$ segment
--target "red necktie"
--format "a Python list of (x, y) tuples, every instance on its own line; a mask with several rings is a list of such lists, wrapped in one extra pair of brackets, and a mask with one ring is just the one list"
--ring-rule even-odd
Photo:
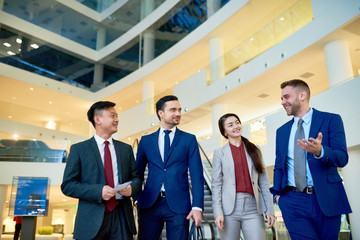
[[(109, 147), (109, 142), (107, 141), (105, 141), (104, 154), (104, 165), (106, 184), (109, 186), (113, 188), (114, 186), (113, 170), (112, 165), (112, 161), (110, 152)], [(106, 207), (106, 212), (111, 212), (116, 206), (116, 201), (115, 196), (114, 196), (106, 202), (105, 209)]]

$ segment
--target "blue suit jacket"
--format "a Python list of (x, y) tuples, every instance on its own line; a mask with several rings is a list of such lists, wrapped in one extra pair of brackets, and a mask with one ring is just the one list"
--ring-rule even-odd
[[(98, 147), (94, 138), (90, 139), (73, 145), (72, 144), (64, 173), (63, 182), (61, 186), (62, 191), (65, 195), (79, 199), (77, 214), (75, 223), (74, 234), (74, 239), (91, 239), (95, 237), (102, 224), (105, 211), (105, 201), (102, 200), (102, 188), (106, 184), (104, 168)], [(131, 146), (119, 141), (113, 140), (114, 145), (117, 158), (117, 162), (119, 178), (119, 183), (124, 183), (128, 181), (132, 181), (131, 186), (133, 195), (141, 191), (141, 183), (136, 170), (134, 155)], [(135, 221), (134, 223), (132, 203), (130, 197), (123, 197), (127, 223), (129, 228), (133, 234), (136, 234)], [(120, 208), (115, 208), (116, 211)]]
[[(137, 152), (136, 163), (140, 179), (144, 180), (144, 172), (147, 164), (148, 166), (148, 175), (146, 183), (143, 190), (137, 197), (139, 208), (149, 208), (154, 204), (158, 196), (163, 182), (165, 187), (167, 204), (173, 212), (185, 214), (191, 212), (191, 206), (195, 207), (203, 208), (204, 192), (204, 186), (203, 169), (197, 141), (195, 136), (177, 129), (171, 146), (168, 158), (163, 162), (160, 154), (158, 142), (159, 130), (149, 135), (141, 137)], [(190, 200), (188, 176), (188, 168), (190, 173), (192, 187), (193, 201), (191, 205)]]
[[(345, 166), (348, 162), (348, 156), (344, 129), (342, 120), (339, 115), (320, 111), (313, 109), (312, 121), (311, 123), (309, 137), (317, 138), (319, 132), (323, 134), (322, 145), (324, 149), (324, 156), (320, 159), (315, 159), (313, 154), (307, 153), (308, 164), (312, 175), (317, 200), (322, 211), (327, 216), (336, 216), (351, 212), (351, 210), (341, 178), (338, 173), (337, 169)], [(275, 195), (281, 195), (287, 183), (287, 170), (286, 161), (288, 149), (288, 145), (291, 128), (294, 120), (292, 119), (277, 130), (276, 137), (276, 156), (274, 172), (274, 186), (269, 190)]]

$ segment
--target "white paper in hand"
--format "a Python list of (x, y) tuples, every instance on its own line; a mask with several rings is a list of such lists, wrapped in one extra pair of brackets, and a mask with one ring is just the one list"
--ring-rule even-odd
[(131, 183), (131, 181), (121, 184), (116, 185), (113, 189), (115, 191), (119, 191), (128, 187)]

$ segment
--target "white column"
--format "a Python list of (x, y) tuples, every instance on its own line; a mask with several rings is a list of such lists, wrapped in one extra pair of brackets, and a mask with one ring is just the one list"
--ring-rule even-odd
[(143, 97), (142, 101), (146, 104), (147, 114), (150, 115), (154, 114), (155, 113), (154, 106), (154, 82), (150, 81), (147, 81), (143, 82)]
[(347, 43), (345, 41), (335, 40), (325, 44), (324, 49), (325, 58), (326, 62), (329, 85), (332, 86), (340, 82), (353, 77), (354, 76), (352, 68), (351, 60)]
[(223, 51), (223, 47), (222, 40), (219, 38), (211, 38), (209, 42), (209, 46), (210, 74), (211, 82), (215, 82), (215, 81), (224, 77), (224, 64)]
[(221, 6), (220, 5), (220, 1), (218, 0), (207, 0), (207, 17), (208, 19), (219, 10)]
[(147, 29), (143, 34), (143, 65), (147, 64), (149, 62), (154, 59), (155, 55), (155, 34), (154, 30), (150, 29)]
[(350, 150), (348, 151), (349, 157), (349, 161), (347, 165), (342, 169), (345, 188), (346, 188), (346, 192), (349, 199), (352, 210), (352, 213), (348, 216), (350, 216), (351, 229), (352, 235), (352, 239), (360, 239), (360, 195), (359, 188), (360, 176), (359, 172), (360, 166), (360, 147), (357, 147), (357, 149)]
[(1, 237), (3, 223), (4, 215), (5, 211), (6, 203), (5, 204), (7, 193), (7, 186), (1, 184), (0, 187), (0, 224), (1, 228), (0, 235)]
[[(146, 29), (148, 30), (144, 31), (142, 36), (143, 38), (143, 65), (147, 64), (149, 62), (154, 59), (155, 55), (155, 31), (152, 29)], [(155, 5), (154, 0), (141, 0), (141, 19), (143, 19), (147, 16), (155, 9)]]
[(95, 63), (94, 65), (94, 69), (93, 84), (98, 85), (102, 84), (103, 80), (103, 75), (104, 65), (100, 63)]
[[(96, 91), (105, 87), (107, 83), (103, 83), (103, 77), (104, 65), (101, 63), (95, 63), (94, 65), (94, 69), (93, 84), (91, 85), (91, 89), (92, 91)], [(106, 29), (102, 27), (97, 27), (96, 49), (97, 50), (99, 50), (103, 48), (106, 44)]]

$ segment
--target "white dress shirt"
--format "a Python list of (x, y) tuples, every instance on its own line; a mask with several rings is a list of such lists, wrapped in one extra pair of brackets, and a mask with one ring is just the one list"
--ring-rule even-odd
[[(115, 150), (112, 137), (106, 140), (102, 138), (95, 134), (94, 137), (98, 147), (102, 161), (103, 165), (104, 163), (104, 153), (105, 141), (107, 141), (110, 143), (108, 144), (111, 156), (112, 161), (112, 165), (114, 181), (114, 187), (119, 184), (118, 173), (117, 159)], [(120, 194), (116, 194), (116, 198), (120, 200), (121, 196)]]

